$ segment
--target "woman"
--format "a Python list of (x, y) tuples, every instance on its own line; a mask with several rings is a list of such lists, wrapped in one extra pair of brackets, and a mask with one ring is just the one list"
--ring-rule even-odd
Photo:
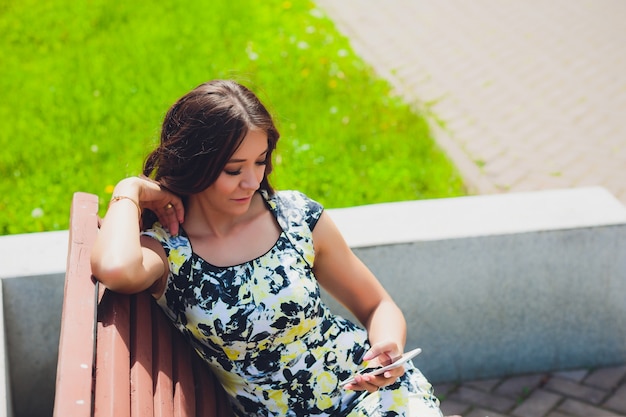
[[(159, 146), (147, 157), (143, 177), (126, 178), (117, 184), (92, 253), (92, 269), (95, 276), (111, 290), (130, 294), (148, 289), (174, 324), (186, 337), (223, 384), (235, 413), (240, 416), (441, 416), (431, 385), (411, 363), (380, 375), (358, 374), (352, 384), (340, 386), (340, 382), (354, 375), (367, 361), (369, 366), (386, 364), (403, 354), (406, 326), (402, 313), (367, 267), (354, 255), (320, 204), (294, 191), (274, 192), (267, 179), (272, 170), (271, 157), (280, 136), (266, 108), (250, 90), (232, 81), (217, 80), (200, 85), (175, 103), (165, 116)], [(320, 300), (319, 284), (353, 312), (364, 328), (330, 312)]]

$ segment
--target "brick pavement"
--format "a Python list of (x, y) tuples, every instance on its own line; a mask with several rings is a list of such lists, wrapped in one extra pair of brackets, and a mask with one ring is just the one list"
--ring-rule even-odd
[(592, 370), (582, 370), (515, 376), (503, 378), (466, 382), (462, 384), (444, 384), (435, 386), (435, 391), (441, 400), (441, 408), (446, 415), (459, 414), (465, 417), (557, 417), (575, 416), (582, 417), (626, 417), (626, 365)]
[[(318, 5), (350, 40), (354, 50), (394, 87), (398, 94), (430, 118), (436, 140), (457, 166), (472, 192), (479, 194), (526, 191), (596, 185), (604, 186), (626, 205), (626, 3), (622, 0), (474, 0), (470, 1), (362, 0), (316, 0)], [(626, 365), (609, 368), (517, 376), (436, 386), (436, 394), (442, 397), (442, 409), (447, 414), (461, 414), (465, 417), (510, 417), (626, 416)]]
[(465, 2), (450, 0), (426, 1), (404, 0), (317, 0), (318, 5), (336, 22), (339, 29), (350, 38), (354, 50), (395, 87), (406, 100), (425, 112), (434, 114), (445, 126), (437, 129), (437, 139), (457, 166), (474, 191), (480, 193), (523, 191), (593, 185), (603, 185), (626, 204), (626, 57), (626, 2), (619, 0), (530, 0), (526, 1), (474, 0)]

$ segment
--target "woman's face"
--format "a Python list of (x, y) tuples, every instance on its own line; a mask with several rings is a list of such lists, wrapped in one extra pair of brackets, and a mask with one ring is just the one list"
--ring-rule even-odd
[(248, 210), (253, 195), (259, 188), (265, 172), (268, 149), (268, 142), (267, 135), (264, 131), (255, 129), (249, 131), (238, 148), (229, 160), (216, 181), (203, 192), (203, 198), (207, 199), (213, 208), (226, 213), (237, 214), (243, 214)]

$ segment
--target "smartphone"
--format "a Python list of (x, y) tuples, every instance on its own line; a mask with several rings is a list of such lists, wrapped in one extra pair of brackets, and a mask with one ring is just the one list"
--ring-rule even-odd
[[(360, 371), (359, 370), (359, 374), (363, 374), (380, 375), (388, 370), (393, 369), (402, 365), (416, 356), (422, 352), (421, 348), (417, 348), (407, 352), (402, 355), (402, 356), (395, 360), (390, 364), (382, 367), (376, 368), (367, 368)], [(354, 376), (348, 379), (341, 382), (338, 386), (342, 387), (351, 383), (354, 382)]]

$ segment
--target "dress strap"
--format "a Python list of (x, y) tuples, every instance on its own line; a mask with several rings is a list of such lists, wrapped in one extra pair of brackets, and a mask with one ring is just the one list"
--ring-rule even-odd
[(274, 215), (279, 225), (292, 245), (311, 269), (312, 269), (315, 257), (312, 232), (323, 211), (323, 206), (298, 191), (280, 191), (269, 197), (266, 191), (262, 190), (261, 193), (267, 204), (270, 210)]

